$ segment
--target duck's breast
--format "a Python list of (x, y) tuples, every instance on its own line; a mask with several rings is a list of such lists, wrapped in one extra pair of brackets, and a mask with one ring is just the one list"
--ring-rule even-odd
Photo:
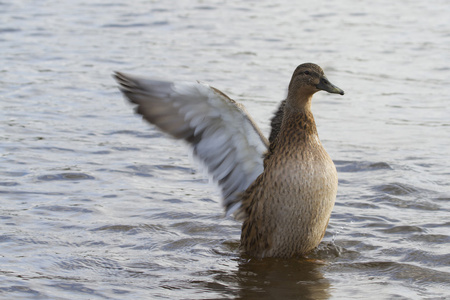
[(274, 220), (271, 240), (272, 252), (271, 256), (290, 256), (307, 252), (316, 247), (322, 239), (330, 217), (337, 193), (337, 173), (333, 162), (317, 138), (307, 146), (292, 153), (285, 153), (284, 159), (275, 160), (267, 163), (265, 172), (266, 178), (266, 189), (270, 186), (264, 198), (266, 209), (264, 209), (265, 219)]

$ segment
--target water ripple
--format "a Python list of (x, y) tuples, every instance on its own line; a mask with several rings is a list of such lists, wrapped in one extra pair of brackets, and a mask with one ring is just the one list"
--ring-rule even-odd
[(70, 181), (89, 180), (93, 180), (96, 178), (92, 176), (84, 173), (60, 173), (58, 174), (51, 174), (38, 176), (37, 179), (43, 181), (58, 181), (62, 180), (63, 181)]
[(378, 162), (372, 163), (374, 162), (356, 161), (335, 161), (336, 167), (339, 172), (362, 172), (367, 171), (388, 170), (393, 170), (393, 169), (388, 163), (384, 162)]

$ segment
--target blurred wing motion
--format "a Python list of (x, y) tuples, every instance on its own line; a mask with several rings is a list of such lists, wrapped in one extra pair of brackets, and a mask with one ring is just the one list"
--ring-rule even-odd
[(136, 112), (142, 115), (144, 119), (155, 125), (163, 131), (178, 139), (184, 139), (193, 147), (194, 155), (202, 161), (213, 178), (220, 186), (223, 198), (223, 204), (228, 214), (233, 213), (240, 205), (237, 195), (245, 190), (263, 171), (263, 155), (268, 147), (268, 142), (249, 115), (243, 105), (237, 103), (218, 90), (202, 83), (177, 83), (145, 79), (116, 72), (114, 76), (120, 86), (121, 91), (129, 101), (137, 105)]

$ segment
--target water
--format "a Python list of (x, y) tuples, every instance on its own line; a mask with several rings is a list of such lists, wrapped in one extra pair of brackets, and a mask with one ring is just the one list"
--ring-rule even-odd
[[(450, 246), (449, 227), (450, 195), (449, 122), (450, 34), (448, 1), (373, 1), (369, 3), (349, 1), (277, 1), (130, 1), (20, 1), (0, 2), (0, 68), (1, 150), (0, 181), (0, 298), (5, 299), (237, 299), (441, 299), (450, 297)], [(310, 61), (321, 65), (332, 82), (346, 91), (345, 97), (320, 93), (314, 97), (313, 110), (322, 142), (337, 166), (340, 180), (337, 200), (324, 241), (307, 259), (280, 260), (276, 259), (252, 260), (238, 255), (240, 224), (223, 216), (218, 193), (188, 155), (187, 148), (139, 120), (119, 93), (110, 75), (115, 70), (174, 80), (203, 80), (243, 103), (267, 135), (269, 128), (269, 118), (284, 95), (292, 72), (298, 64)]]

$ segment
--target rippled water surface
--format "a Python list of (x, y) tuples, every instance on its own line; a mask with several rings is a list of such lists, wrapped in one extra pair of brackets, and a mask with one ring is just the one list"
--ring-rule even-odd
[[(450, 297), (450, 161), (449, 157), (450, 141), (450, 30), (448, 1), (276, 1), (17, 1), (0, 1), (0, 142), (0, 298), (5, 299), (306, 299), (436, 299)], [(240, 224), (222, 213), (219, 194), (189, 156), (186, 145), (170, 139), (139, 119), (120, 95), (110, 75), (115, 70), (174, 80), (199, 80), (208, 82), (244, 104), (267, 135), (269, 120), (279, 101), (284, 98), (291, 73), (298, 64), (311, 61), (321, 65), (332, 82), (346, 91), (345, 97), (318, 92), (312, 105), (321, 140), (337, 166), (340, 180), (337, 200), (324, 241), (308, 258), (285, 260), (274, 259), (254, 260), (239, 255)]]

